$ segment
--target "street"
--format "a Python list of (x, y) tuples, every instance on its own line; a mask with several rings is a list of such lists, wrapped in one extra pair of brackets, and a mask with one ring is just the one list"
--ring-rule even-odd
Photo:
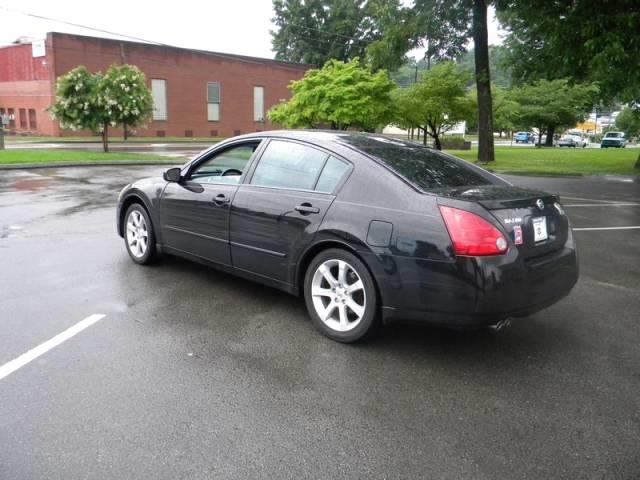
[(301, 299), (171, 256), (148, 268), (132, 263), (114, 226), (117, 191), (133, 179), (161, 173), (168, 166), (69, 168), (3, 171), (0, 180), (0, 368), (95, 313), (105, 317), (0, 380), (0, 479), (156, 479), (269, 478), (608, 479), (640, 479), (640, 183), (624, 177), (504, 177), (515, 184), (559, 193), (575, 230), (580, 254), (581, 280), (567, 299), (531, 317), (516, 319), (503, 331), (453, 331), (402, 324), (387, 325), (374, 339), (352, 346), (335, 343), (313, 330)]

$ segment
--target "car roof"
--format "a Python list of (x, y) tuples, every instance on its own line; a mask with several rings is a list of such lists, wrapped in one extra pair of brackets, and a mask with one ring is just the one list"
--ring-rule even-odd
[(298, 129), (286, 130), (275, 130), (251, 133), (239, 136), (234, 138), (270, 137), (277, 138), (285, 138), (312, 141), (333, 141), (338, 140), (340, 136), (347, 135), (362, 135), (364, 136), (371, 135), (363, 132), (340, 131), (332, 130)]
[(282, 138), (303, 141), (320, 144), (325, 143), (336, 143), (352, 149), (358, 149), (357, 144), (361, 141), (365, 139), (392, 141), (398, 145), (403, 145), (409, 147), (418, 147), (432, 149), (431, 147), (425, 147), (422, 143), (414, 142), (383, 135), (384, 134), (352, 131), (324, 130), (308, 129), (296, 129), (294, 130), (277, 130), (258, 132), (246, 134), (231, 138), (227, 140), (251, 139), (268, 138)]

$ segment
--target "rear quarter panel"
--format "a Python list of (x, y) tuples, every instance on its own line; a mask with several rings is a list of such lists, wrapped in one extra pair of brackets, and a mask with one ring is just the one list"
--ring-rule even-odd
[[(327, 213), (316, 236), (314, 243), (337, 240), (350, 246), (365, 262), (376, 279), (383, 306), (398, 309), (422, 307), (437, 310), (448, 310), (456, 304), (462, 311), (475, 303), (476, 294), (475, 287), (460, 288), (459, 271), (452, 253), (450, 239), (437, 205), (437, 197), (419, 192), (386, 168), (358, 153), (350, 156), (355, 166), (354, 171)], [(370, 245), (367, 240), (369, 230), (372, 221), (385, 222), (394, 225), (387, 245)]]

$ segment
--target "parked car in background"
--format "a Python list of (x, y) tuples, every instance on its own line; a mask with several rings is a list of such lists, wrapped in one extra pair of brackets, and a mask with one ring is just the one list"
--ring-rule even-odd
[(575, 148), (578, 147), (585, 148), (588, 143), (587, 139), (578, 135), (563, 135), (558, 142), (558, 147), (571, 147)]
[(280, 131), (249, 134), (219, 143), (180, 168), (169, 168), (162, 177), (140, 180), (124, 187), (118, 200), (117, 229), (133, 262), (146, 265), (159, 252), (185, 257), (304, 298), (312, 322), (322, 333), (339, 342), (354, 342), (372, 331), (378, 320), (409, 319), (450, 327), (494, 326), (511, 317), (526, 316), (552, 305), (570, 292), (578, 278), (577, 253), (572, 230), (557, 195), (516, 187), (475, 165), (436, 150), (382, 136), (346, 132)]
[(514, 137), (515, 142), (518, 143), (534, 143), (535, 141), (535, 136), (533, 133), (529, 132), (517, 132)]
[(602, 139), (601, 144), (601, 148), (610, 148), (608, 147), (617, 148), (626, 148), (626, 140), (623, 132), (615, 132), (611, 131), (605, 133)]

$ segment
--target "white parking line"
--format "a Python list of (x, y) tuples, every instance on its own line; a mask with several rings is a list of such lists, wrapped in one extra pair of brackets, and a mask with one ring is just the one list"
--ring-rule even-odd
[(61, 333), (5, 364), (0, 367), (0, 381), (4, 378), (67, 340), (104, 318), (105, 314), (93, 314), (74, 325)]
[(611, 203), (615, 203), (617, 201), (613, 200), (606, 200), (589, 198), (579, 197), (567, 196), (560, 194), (561, 199), (564, 200), (564, 199), (577, 200), (593, 202)]
[(621, 207), (636, 206), (640, 206), (640, 204), (638, 203), (609, 203), (607, 204), (603, 203), (599, 203), (597, 204), (564, 204), (563, 207)]
[(640, 226), (622, 226), (620, 227), (592, 227), (578, 228), (574, 228), (571, 230), (576, 231), (588, 231), (621, 230), (625, 230), (640, 229)]

